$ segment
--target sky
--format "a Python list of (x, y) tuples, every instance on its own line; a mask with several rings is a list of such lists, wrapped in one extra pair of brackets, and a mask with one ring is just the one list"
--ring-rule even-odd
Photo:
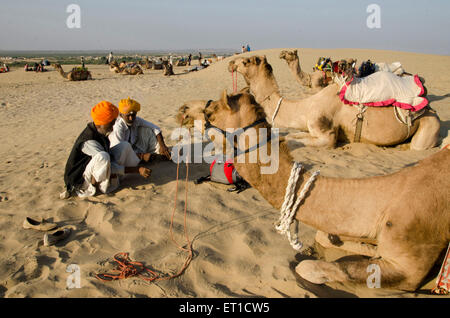
[[(364, 48), (450, 55), (450, 18), (450, 0), (442, 0), (272, 0), (132, 0), (128, 1), (108, 0), (0, 0), (0, 50), (139, 50), (230, 49), (238, 51), (242, 45), (249, 44), (252, 50), (275, 48)], [(65, 10), (71, 3), (80, 7), (80, 28), (69, 28), (66, 21), (72, 13)], [(374, 20), (374, 11), (366, 12), (370, 4), (377, 4), (379, 9), (379, 20)], [(381, 28), (368, 28), (367, 21), (370, 16)]]

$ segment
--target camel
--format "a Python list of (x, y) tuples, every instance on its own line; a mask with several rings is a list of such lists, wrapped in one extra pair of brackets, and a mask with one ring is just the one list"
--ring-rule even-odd
[(142, 67), (146, 69), (152, 69), (152, 67), (153, 61), (151, 61), (147, 58), (144, 58), (143, 60), (138, 63), (142, 66), (140, 67)]
[(187, 66), (188, 62), (186, 59), (181, 59), (179, 61), (178, 59), (175, 63), (175, 66)]
[(163, 75), (168, 76), (174, 75), (173, 69), (173, 65), (171, 64), (166, 60), (164, 60), (162, 64), (163, 64)]
[(91, 80), (92, 78), (91, 72), (90, 72), (85, 68), (73, 68), (72, 71), (66, 73), (64, 71), (59, 63), (56, 63), (52, 65), (61, 75), (63, 77), (69, 80), (70, 81), (76, 81)]
[[(318, 176), (295, 215), (295, 219), (317, 229), (316, 241), (322, 245), (343, 249), (356, 255), (341, 258), (333, 262), (327, 262), (323, 260), (303, 260), (294, 268), (300, 276), (310, 282), (317, 284), (336, 282), (366, 285), (372, 266), (378, 267), (380, 275), (380, 287), (412, 291), (418, 289), (427, 275), (449, 243), (450, 239), (450, 169), (450, 149), (443, 149), (418, 163), (386, 176), (347, 179)], [(279, 146), (278, 169), (274, 174), (261, 174), (261, 167), (272, 163), (262, 163), (259, 155), (256, 163), (248, 163), (250, 153), (241, 154), (244, 158), (235, 157), (235, 166), (238, 173), (274, 207), (278, 210), (282, 206), (287, 185), (293, 164), (291, 155), (284, 141), (276, 141)], [(224, 130), (228, 128), (238, 129), (253, 124), (255, 129), (266, 128), (270, 131), (271, 127), (266, 121), (260, 122), (266, 115), (264, 110), (255, 100), (253, 96), (247, 93), (240, 93), (230, 96), (224, 91), (220, 100), (210, 102), (203, 112), (206, 120), (214, 127)], [(308, 171), (301, 175), (295, 192), (298, 195), (312, 174)], [(273, 141), (265, 143), (258, 140), (259, 153), (271, 153)], [(336, 247), (330, 237), (337, 237), (342, 241), (342, 245)], [(248, 148), (256, 149), (248, 141), (242, 151)], [(243, 136), (238, 137), (237, 145)], [(261, 152), (262, 147), (268, 148)]]
[(324, 77), (322, 72), (318, 71), (311, 73), (304, 72), (301, 68), (298, 55), (296, 50), (291, 51), (283, 50), (280, 54), (279, 58), (286, 60), (288, 66), (295, 78), (300, 84), (300, 85), (304, 87), (315, 88), (321, 88), (329, 85)]
[[(241, 57), (229, 62), (229, 72), (237, 71), (243, 75), (257, 101), (265, 110), (267, 115), (274, 121), (277, 126), (298, 129), (309, 133), (303, 132), (295, 135), (297, 141), (306, 146), (325, 147), (335, 147), (337, 141), (351, 142), (355, 140), (355, 124), (357, 116), (360, 115), (360, 109), (344, 104), (339, 97), (339, 85), (334, 83), (324, 88), (319, 92), (306, 98), (299, 100), (282, 99), (276, 80), (273, 74), (272, 69), (265, 56), (253, 56), (245, 58)], [(360, 142), (383, 146), (392, 146), (404, 142), (412, 136), (410, 148), (416, 150), (424, 150), (434, 147), (438, 141), (440, 121), (436, 113), (429, 107), (425, 108), (424, 113), (413, 121), (410, 127), (399, 122), (394, 114), (394, 106), (386, 106), (384, 107), (368, 107), (363, 116), (363, 122), (360, 137)]]
[[(325, 73), (319, 70), (316, 70), (312, 73), (304, 72), (301, 68), (298, 55), (298, 51), (296, 50), (288, 51), (290, 50), (284, 50), (280, 52), (280, 59), (284, 59), (287, 63), (289, 68), (297, 81), (304, 87), (316, 89), (320, 89), (329, 85), (332, 81), (332, 77)], [(353, 65), (352, 70), (356, 61), (355, 59), (349, 58), (347, 59), (343, 59), (338, 63), (344, 63), (344, 61), (346, 65)]]
[(120, 65), (116, 62), (118, 61), (114, 61), (110, 63), (110, 70), (113, 72), (125, 75), (135, 75), (144, 74), (142, 67), (138, 64), (134, 63), (130, 64)]

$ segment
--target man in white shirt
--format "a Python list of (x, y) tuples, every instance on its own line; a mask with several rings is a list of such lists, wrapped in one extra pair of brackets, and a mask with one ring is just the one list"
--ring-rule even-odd
[(150, 161), (151, 155), (154, 154), (160, 154), (170, 161), (171, 157), (170, 152), (165, 143), (160, 128), (154, 124), (137, 116), (137, 112), (140, 111), (140, 104), (134, 100), (129, 98), (127, 99), (122, 99), (119, 103), (119, 115), (113, 127), (113, 132), (108, 136), (111, 143), (111, 148), (123, 141), (130, 143), (138, 158), (146, 162)]

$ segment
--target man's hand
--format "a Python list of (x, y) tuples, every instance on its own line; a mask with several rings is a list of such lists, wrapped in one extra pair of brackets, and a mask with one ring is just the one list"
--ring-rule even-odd
[(139, 167), (139, 173), (142, 177), (146, 178), (150, 177), (151, 173), (151, 169), (144, 167)]
[(171, 160), (171, 156), (170, 152), (168, 148), (165, 144), (164, 139), (161, 132), (157, 135), (157, 139), (159, 146), (159, 150), (160, 154), (164, 156), (167, 160)]
[(162, 145), (160, 145), (160, 154), (164, 156), (164, 157), (168, 159), (166, 160), (171, 160), (171, 156), (170, 152), (168, 148), (165, 144)]

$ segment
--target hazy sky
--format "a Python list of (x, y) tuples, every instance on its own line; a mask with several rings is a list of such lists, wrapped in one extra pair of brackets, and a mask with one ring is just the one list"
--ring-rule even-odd
[[(241, 45), (249, 43), (252, 49), (299, 47), (312, 48), (365, 48), (409, 51), (450, 55), (450, 18), (450, 0), (442, 0), (294, 0), (137, 0), (133, 1), (101, 0), (0, 0), (0, 50), (148, 50), (201, 49), (210, 48), (239, 50)], [(69, 29), (65, 23), (70, 14), (65, 11), (69, 4), (78, 4), (81, 9), (81, 28)], [(381, 28), (369, 29), (366, 24), (369, 15), (366, 11), (369, 4), (376, 4), (380, 6)]]

